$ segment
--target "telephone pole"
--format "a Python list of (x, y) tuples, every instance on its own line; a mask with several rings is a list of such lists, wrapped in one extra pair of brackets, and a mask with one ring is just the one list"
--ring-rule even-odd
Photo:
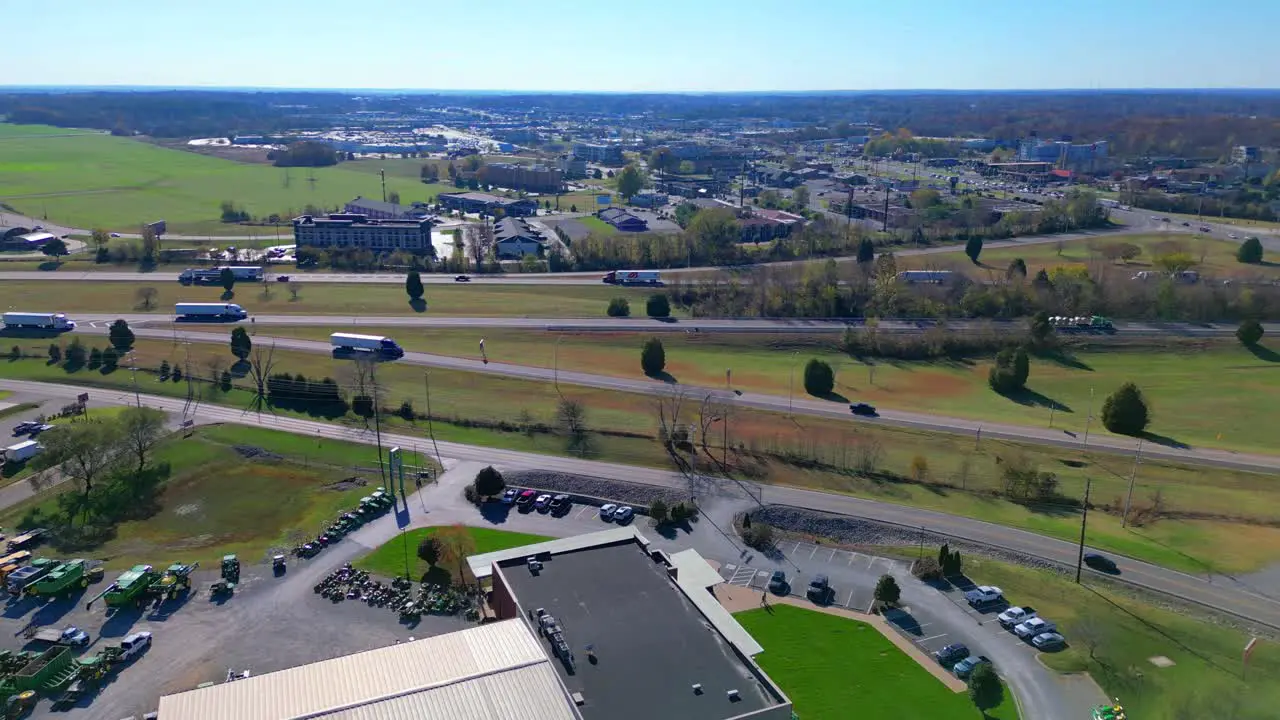
[(886, 183), (883, 204), (883, 213), (882, 232), (887, 232), (889, 204), (889, 195), (891, 183)]
[(1137, 449), (1131, 474), (1129, 481), (1128, 490), (1122, 521), (1122, 528), (1127, 527), (1127, 521), (1130, 511), (1136, 476), (1141, 457), (1143, 440), (1140, 440)]
[(380, 169), (381, 186), (382, 194), (382, 201), (385, 203), (387, 200), (387, 196), (385, 180), (385, 169)]
[(1081, 581), (1082, 569), (1087, 522), (1087, 515), (1088, 511), (1091, 486), (1091, 479), (1086, 477), (1086, 487), (1082, 512), (1082, 519), (1075, 581), (1078, 585)]

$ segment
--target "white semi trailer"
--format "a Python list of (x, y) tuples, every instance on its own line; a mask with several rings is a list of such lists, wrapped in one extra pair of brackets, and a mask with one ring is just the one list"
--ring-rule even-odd
[(11, 329), (32, 328), (55, 330), (70, 330), (75, 328), (77, 324), (62, 313), (20, 312), (5, 312), (3, 316), (4, 327)]
[(247, 318), (247, 313), (239, 304), (229, 303), (180, 303), (175, 306), (175, 315), (178, 319), (197, 320), (201, 319), (212, 320), (237, 320)]

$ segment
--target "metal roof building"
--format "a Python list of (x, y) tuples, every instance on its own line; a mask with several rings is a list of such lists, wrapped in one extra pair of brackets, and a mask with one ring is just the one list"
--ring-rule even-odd
[(167, 720), (377, 720), (581, 720), (547, 655), (522, 621), (508, 620), (209, 687), (161, 697), (158, 716)]

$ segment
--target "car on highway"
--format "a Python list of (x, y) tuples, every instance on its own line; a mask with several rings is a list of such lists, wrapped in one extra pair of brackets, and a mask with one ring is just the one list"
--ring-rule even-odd
[(867, 403), (859, 402), (849, 404), (850, 412), (855, 415), (864, 416), (876, 416), (877, 412), (875, 407)]
[(542, 494), (537, 496), (534, 502), (534, 508), (540, 511), (548, 510), (552, 497), (550, 494)]
[(109, 233), (109, 237), (112, 238), (121, 238), (122, 236), (121, 234), (116, 232), (111, 232), (113, 233)]
[(531, 508), (533, 503), (536, 498), (536, 494), (534, 490), (523, 490), (518, 496), (516, 502), (517, 506), (523, 509), (527, 509)]
[(971, 655), (956, 663), (952, 668), (952, 671), (958, 678), (965, 679), (972, 673), (974, 669), (980, 665), (991, 663), (990, 659), (985, 656), (973, 656)]
[(1099, 553), (1091, 552), (1083, 554), (1083, 560), (1086, 565), (1095, 570), (1110, 574), (1118, 574), (1119, 570), (1115, 562), (1110, 558)]
[(1184, 227), (1190, 227), (1190, 223), (1185, 221), (1180, 224)]
[(287, 282), (291, 279), (289, 275), (279, 275), (275, 278), (277, 282)]
[(614, 512), (618, 509), (618, 505), (611, 503), (606, 503), (600, 507), (599, 514), (602, 520), (612, 520)]
[(1033, 617), (1014, 627), (1014, 633), (1019, 637), (1025, 640), (1028, 640), (1037, 635), (1054, 632), (1056, 631), (1056, 624), (1043, 618), (1037, 617)]
[(459, 275), (454, 278), (454, 282), (470, 282), (471, 278), (467, 275)]
[(997, 619), (1001, 626), (1009, 629), (1037, 615), (1033, 607), (1027, 607), (1011, 607), (998, 615)]
[(971, 606), (980, 607), (992, 605), (1003, 601), (1003, 596), (1002, 591), (999, 587), (993, 586), (980, 586), (965, 593), (965, 599)]
[(567, 513), (572, 505), (570, 497), (566, 494), (558, 494), (553, 496), (549, 504), (549, 510), (553, 515)]
[(1035, 648), (1048, 651), (1059, 649), (1065, 647), (1065, 638), (1060, 634), (1056, 632), (1047, 632), (1036, 635), (1032, 637), (1030, 642)]
[(807, 590), (807, 597), (811, 600), (817, 603), (823, 603), (827, 602), (832, 591), (830, 586), (828, 577), (823, 574), (818, 574), (810, 583)]
[(970, 656), (970, 652), (966, 645), (962, 643), (953, 643), (943, 647), (933, 654), (935, 659), (941, 664), (947, 667), (952, 667), (958, 662)]
[(1238, 239), (1237, 235), (1233, 233), (1229, 233), (1228, 236), (1229, 239)]
[(614, 511), (613, 516), (614, 521), (620, 524), (624, 524), (632, 519), (634, 515), (634, 509), (629, 506), (620, 506)]
[(504, 492), (501, 498), (501, 503), (510, 505), (515, 503), (520, 490), (516, 488), (507, 488)]
[(789, 584), (786, 579), (786, 573), (782, 570), (775, 570), (771, 576), (768, 585), (768, 589), (778, 595), (786, 595), (789, 588)]

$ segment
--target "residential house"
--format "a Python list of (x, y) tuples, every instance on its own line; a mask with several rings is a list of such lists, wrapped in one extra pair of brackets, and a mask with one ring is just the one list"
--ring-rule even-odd
[(543, 234), (526, 220), (519, 217), (505, 217), (494, 224), (495, 254), (499, 259), (518, 259), (528, 255), (540, 257), (544, 254), (547, 242)]
[(597, 217), (620, 231), (627, 232), (643, 232), (648, 230), (648, 225), (646, 221), (619, 208), (608, 208), (597, 213)]

